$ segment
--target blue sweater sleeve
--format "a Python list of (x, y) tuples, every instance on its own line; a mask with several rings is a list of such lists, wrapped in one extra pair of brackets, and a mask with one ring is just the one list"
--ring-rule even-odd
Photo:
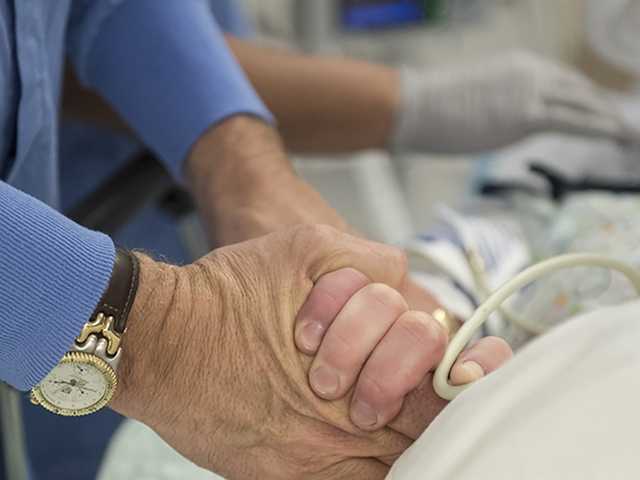
[(69, 349), (85, 322), (89, 319), (109, 281), (114, 261), (114, 246), (110, 238), (103, 234), (85, 229), (34, 198), (0, 181), (0, 270), (2, 277), (0, 288), (0, 379), (22, 390), (27, 390), (39, 382)]
[(79, 77), (83, 83), (99, 91), (123, 115), (146, 144), (156, 152), (177, 178), (181, 180), (183, 162), (193, 144), (209, 127), (234, 114), (250, 114), (271, 123), (273, 118), (255, 92), (229, 50), (206, 0), (83, 0), (74, 2), (69, 31), (69, 49)]

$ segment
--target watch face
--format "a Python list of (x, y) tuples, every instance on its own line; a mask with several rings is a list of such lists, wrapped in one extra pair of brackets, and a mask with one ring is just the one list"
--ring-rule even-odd
[(71, 352), (66, 354), (62, 360), (45, 378), (34, 391), (34, 401), (51, 411), (63, 415), (82, 415), (91, 413), (103, 407), (112, 397), (116, 384), (116, 377), (112, 368), (103, 360), (97, 356), (80, 352)]

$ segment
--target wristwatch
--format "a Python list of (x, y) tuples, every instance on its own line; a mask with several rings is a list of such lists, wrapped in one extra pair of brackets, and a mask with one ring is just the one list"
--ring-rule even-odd
[(79, 416), (91, 414), (101, 409), (111, 400), (118, 384), (117, 367), (122, 354), (121, 340), (126, 328), (126, 322), (138, 287), (139, 265), (137, 258), (125, 249), (117, 249), (112, 275), (108, 286), (92, 316), (85, 324), (69, 352), (65, 354), (58, 364), (31, 392), (31, 402), (56, 414), (66, 416)]

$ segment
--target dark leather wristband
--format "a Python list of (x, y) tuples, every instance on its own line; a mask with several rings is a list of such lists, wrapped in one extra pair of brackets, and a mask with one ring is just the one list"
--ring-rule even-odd
[(139, 263), (137, 258), (133, 254), (126, 250), (119, 248), (116, 251), (116, 255), (111, 278), (109, 284), (93, 314), (92, 318), (101, 313), (107, 316), (113, 316), (113, 327), (114, 331), (120, 334), (124, 333), (128, 316), (137, 291), (139, 278)]

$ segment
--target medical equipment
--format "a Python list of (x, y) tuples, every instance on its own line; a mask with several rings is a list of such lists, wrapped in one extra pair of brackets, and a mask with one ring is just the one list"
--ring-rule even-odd
[[(489, 317), (496, 333), (518, 344), (543, 333), (567, 318), (606, 304), (619, 303), (640, 294), (640, 224), (633, 220), (640, 203), (638, 196), (586, 193), (571, 196), (560, 206), (553, 206), (552, 202), (544, 200), (551, 208), (543, 220), (532, 227), (526, 227), (528, 214), (517, 207), (507, 216), (494, 212), (493, 217), (459, 213), (445, 206), (439, 207), (441, 223), (426, 236), (408, 245), (407, 250), (410, 260), (416, 258), (423, 261), (412, 265), (430, 273), (439, 272), (472, 297), (476, 308), (474, 313), (461, 316), (469, 319), (454, 337), (434, 378), (434, 388), (443, 398), (452, 399), (463, 389), (447, 384), (450, 368), (462, 349)], [(620, 279), (594, 272), (592, 267), (615, 270), (627, 277), (631, 285)], [(576, 270), (552, 276), (543, 282), (537, 282), (542, 277), (569, 267)], [(517, 291), (516, 301), (506, 305), (502, 304)], [(542, 258), (549, 259), (528, 268), (524, 268)], [(445, 296), (437, 298), (450, 309)]]
[[(451, 385), (448, 380), (450, 371), (458, 356), (477, 331), (494, 311), (499, 311), (501, 306), (511, 295), (547, 274), (568, 268), (580, 266), (591, 266), (607, 268), (618, 271), (626, 276), (640, 296), (640, 272), (627, 264), (608, 255), (588, 254), (568, 254), (555, 257), (541, 262), (528, 268), (506, 283), (486, 298), (484, 302), (462, 326), (451, 341), (440, 364), (435, 373), (433, 381), (434, 389), (439, 396), (447, 400), (452, 400), (470, 385), (456, 386)], [(529, 326), (515, 315), (505, 315), (505, 319)], [(475, 258), (472, 253), (469, 258)]]
[(637, 478), (638, 465), (637, 440), (640, 423), (636, 408), (640, 402), (640, 383), (638, 379), (640, 360), (638, 315), (640, 299), (625, 304), (590, 312), (569, 321), (546, 335), (537, 338), (511, 360), (445, 408), (416, 441), (394, 464), (386, 480), (439, 480), (462, 479), (484, 480), (511, 479), (525, 480), (558, 479), (591, 480)]
[(440, 0), (342, 0), (340, 10), (342, 25), (349, 30), (363, 30), (401, 26), (409, 24), (418, 24), (422, 22), (433, 22), (443, 19), (448, 2)]
[[(555, 201), (560, 201), (570, 194), (578, 192), (591, 191), (602, 191), (619, 194), (628, 193), (640, 194), (640, 181), (598, 179), (587, 176), (575, 180), (568, 177), (554, 168), (550, 167), (538, 162), (532, 162), (529, 167), (529, 171), (545, 179), (548, 184), (550, 197)], [(526, 183), (514, 181), (486, 181), (481, 184), (479, 190), (482, 195), (503, 195), (518, 192), (534, 195), (539, 193), (536, 188)]]

